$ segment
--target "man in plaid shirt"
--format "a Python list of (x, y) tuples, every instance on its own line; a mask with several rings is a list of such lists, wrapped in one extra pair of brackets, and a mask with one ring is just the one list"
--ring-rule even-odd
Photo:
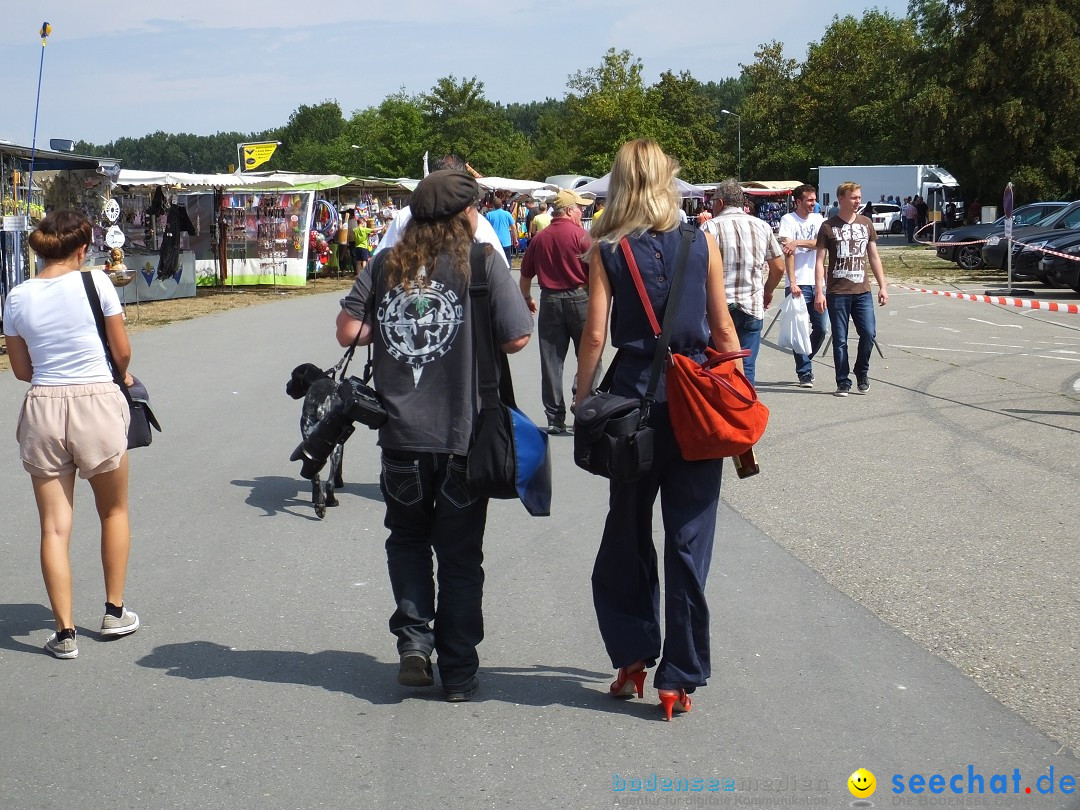
[[(785, 262), (782, 251), (770, 225), (744, 211), (744, 193), (735, 178), (729, 178), (719, 184), (714, 194), (714, 216), (702, 227), (717, 239), (723, 262), (728, 305), (742, 348), (750, 350), (751, 355), (743, 360), (744, 371), (750, 382), (754, 384), (756, 359), (760, 343), (765, 310), (771, 302), (773, 292), (784, 274)], [(763, 275), (766, 264), (769, 269), (767, 278)]]

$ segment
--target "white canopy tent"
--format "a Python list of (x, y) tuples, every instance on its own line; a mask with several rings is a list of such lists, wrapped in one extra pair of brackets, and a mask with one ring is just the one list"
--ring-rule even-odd
[[(600, 178), (574, 189), (578, 193), (584, 196), (591, 194), (596, 197), (607, 198), (610, 179), (610, 172)], [(703, 198), (705, 193), (702, 189), (683, 181), (678, 178), (674, 178), (680, 194), (683, 198)]]

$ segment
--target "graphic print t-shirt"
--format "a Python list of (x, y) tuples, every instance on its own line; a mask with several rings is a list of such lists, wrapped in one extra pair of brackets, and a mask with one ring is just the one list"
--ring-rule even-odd
[[(376, 331), (373, 347), (375, 389), (381, 394), (388, 413), (388, 422), (380, 431), (379, 446), (413, 452), (467, 454), (477, 405), (474, 372), (475, 355), (470, 312), (469, 280), (454, 271), (444, 256), (439, 258), (425, 285), (408, 288), (402, 283), (387, 289), (384, 272), (386, 253), (380, 253), (360, 275), (341, 305), (354, 317), (371, 324)], [(492, 323), (496, 346), (532, 332), (533, 322), (531, 313), (504, 263), (490, 249), (486, 258)], [(375, 296), (371, 296), (371, 278), (377, 278)]]
[(870, 219), (858, 214), (850, 224), (838, 216), (830, 217), (820, 228), (817, 238), (817, 247), (826, 249), (828, 254), (826, 265), (826, 293), (831, 294), (858, 294), (870, 291), (869, 264), (867, 253), (869, 242), (876, 242), (876, 232)]

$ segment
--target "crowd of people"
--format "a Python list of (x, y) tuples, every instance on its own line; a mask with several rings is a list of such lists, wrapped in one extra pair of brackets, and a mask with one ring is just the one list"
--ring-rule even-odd
[[(644, 397), (658, 338), (642, 301), (674, 324), (669, 351), (702, 361), (707, 349), (748, 352), (740, 368), (753, 381), (765, 312), (782, 278), (786, 295), (804, 297), (811, 310), (811, 354), (794, 356), (797, 386), (814, 388), (813, 359), (831, 322), (837, 397), (855, 390), (867, 393), (875, 325), (870, 276), (877, 280), (879, 305), (889, 301), (872, 223), (861, 212), (861, 188), (852, 182), (836, 188), (837, 212), (822, 216), (813, 185), (794, 190), (795, 209), (781, 218), (778, 233), (752, 212), (734, 177), (718, 185), (709, 211), (685, 211), (675, 181), (680, 166), (651, 139), (626, 142), (615, 156), (607, 198), (599, 202), (564, 189), (542, 203), (520, 204), (500, 194), (485, 195), (459, 156), (447, 155), (417, 186), (406, 207), (349, 219), (349, 255), (357, 275), (336, 319), (336, 339), (343, 346), (372, 344), (375, 383), (389, 416), (379, 433), (387, 567), (394, 600), (387, 625), (397, 644), (399, 684), (418, 689), (439, 683), (448, 702), (469, 701), (480, 687), (478, 646), (483, 638), (483, 549), (488, 503), (468, 487), (468, 457), (477, 408), (473, 306), (487, 307), (495, 344), (506, 355), (523, 350), (536, 328), (540, 345), (541, 399), (550, 435), (573, 433), (570, 417), (603, 376), (609, 391), (625, 397)], [(129, 539), (127, 509), (127, 406), (111, 371), (128, 383), (129, 348), (116, 291), (100, 271), (89, 271), (100, 295), (116, 368), (110, 368), (79, 278), (91, 231), (89, 221), (72, 211), (47, 215), (29, 239), (45, 268), (7, 296), (3, 321), (13, 372), (31, 384), (19, 420), (20, 454), (33, 485), (41, 520), (41, 568), (57, 625), (45, 649), (58, 658), (77, 657), (68, 555), (75, 475), (90, 479), (98, 507), (106, 591), (102, 636), (130, 634), (140, 621), (123, 603)], [(723, 470), (723, 460), (688, 461), (682, 456), (669, 419), (665, 386), (660, 384), (648, 423), (656, 434), (652, 468), (635, 482), (610, 481), (608, 508), (590, 580), (597, 622), (615, 676), (607, 691), (613, 698), (642, 698), (650, 669), (664, 717), (691, 710), (694, 694), (711, 676), (709, 612), (705, 595)], [(663, 516), (663, 583), (653, 536), (653, 514), (658, 498)], [(564, 363), (571, 343), (578, 363), (569, 400), (563, 394)], [(860, 339), (853, 370), (846, 354), (848, 323), (853, 321)], [(670, 300), (680, 245), (686, 245), (679, 300)], [(601, 360), (609, 339), (618, 353), (604, 376)], [(515, 250), (524, 251), (516, 284), (510, 272)], [(591, 207), (591, 229), (581, 223)]]

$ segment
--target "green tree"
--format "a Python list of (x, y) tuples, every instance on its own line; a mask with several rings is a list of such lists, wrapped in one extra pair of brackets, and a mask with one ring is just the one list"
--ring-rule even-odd
[(659, 141), (665, 150), (682, 164), (681, 178), (690, 182), (705, 182), (719, 177), (722, 170), (720, 156), (722, 148), (719, 115), (713, 99), (705, 91), (701, 83), (685, 71), (677, 75), (665, 70), (657, 83), (648, 89), (648, 95), (664, 129)]
[(796, 105), (801, 118), (799, 135), (810, 145), (822, 165), (888, 164), (899, 163), (937, 163), (942, 156), (935, 142), (921, 143), (913, 139), (908, 122), (911, 116), (911, 91), (934, 75), (924, 60), (913, 20), (896, 18), (872, 9), (858, 19), (852, 16), (835, 17), (820, 41), (811, 44), (799, 78)]
[[(781, 43), (775, 41), (761, 45), (755, 53), (755, 63), (742, 66), (742, 78), (746, 91), (741, 107), (731, 111), (741, 116), (743, 179), (799, 179), (806, 176), (809, 149), (798, 126), (804, 114), (800, 112), (798, 93), (799, 66), (796, 61), (785, 57)], [(734, 169), (737, 148), (735, 142), (739, 122), (731, 121), (729, 126), (730, 164)]]
[(430, 92), (421, 96), (420, 101), (430, 142), (429, 146), (432, 155), (451, 153), (462, 155), (480, 174), (496, 176), (515, 175), (528, 160), (531, 150), (528, 140), (522, 133), (515, 131), (507, 115), (484, 96), (483, 83), (474, 77), (458, 81), (453, 75), (438, 80)]
[(555, 120), (549, 118), (541, 128), (537, 151), (543, 155), (557, 155), (566, 162), (551, 173), (579, 172), (599, 176), (609, 171), (616, 152), (623, 143), (636, 137), (652, 137), (662, 142), (666, 129), (652, 105), (642, 78), (643, 64), (627, 50), (617, 51), (613, 48), (608, 50), (599, 66), (576, 72), (569, 77), (564, 112)]
[(1012, 179), (1019, 199), (1056, 198), (1080, 191), (1080, 168), (1075, 157), (1080, 151), (1080, 133), (1074, 124), (1080, 111), (1080, 5), (1074, 0), (1045, 0), (1036, 4), (1005, 0), (987, 4), (970, 0), (913, 0), (908, 9), (927, 45), (928, 63), (934, 65), (933, 77), (916, 94), (912, 107), (913, 128), (923, 139), (933, 137), (947, 157), (943, 163), (964, 177), (968, 195), (992, 199)]
[(278, 131), (276, 139), (282, 142), (271, 161), (258, 168), (262, 170), (286, 170), (319, 174), (347, 172), (351, 161), (348, 152), (350, 148), (347, 125), (337, 101), (325, 101), (315, 105), (302, 105), (295, 110), (284, 127)]
[[(350, 173), (368, 176), (397, 177), (420, 177), (422, 168), (422, 155), (429, 147), (429, 139), (422, 109), (417, 98), (410, 96), (402, 89), (397, 93), (387, 96), (377, 108), (371, 108), (355, 113), (348, 125), (352, 165)], [(351, 149), (354, 143), (361, 149)]]

